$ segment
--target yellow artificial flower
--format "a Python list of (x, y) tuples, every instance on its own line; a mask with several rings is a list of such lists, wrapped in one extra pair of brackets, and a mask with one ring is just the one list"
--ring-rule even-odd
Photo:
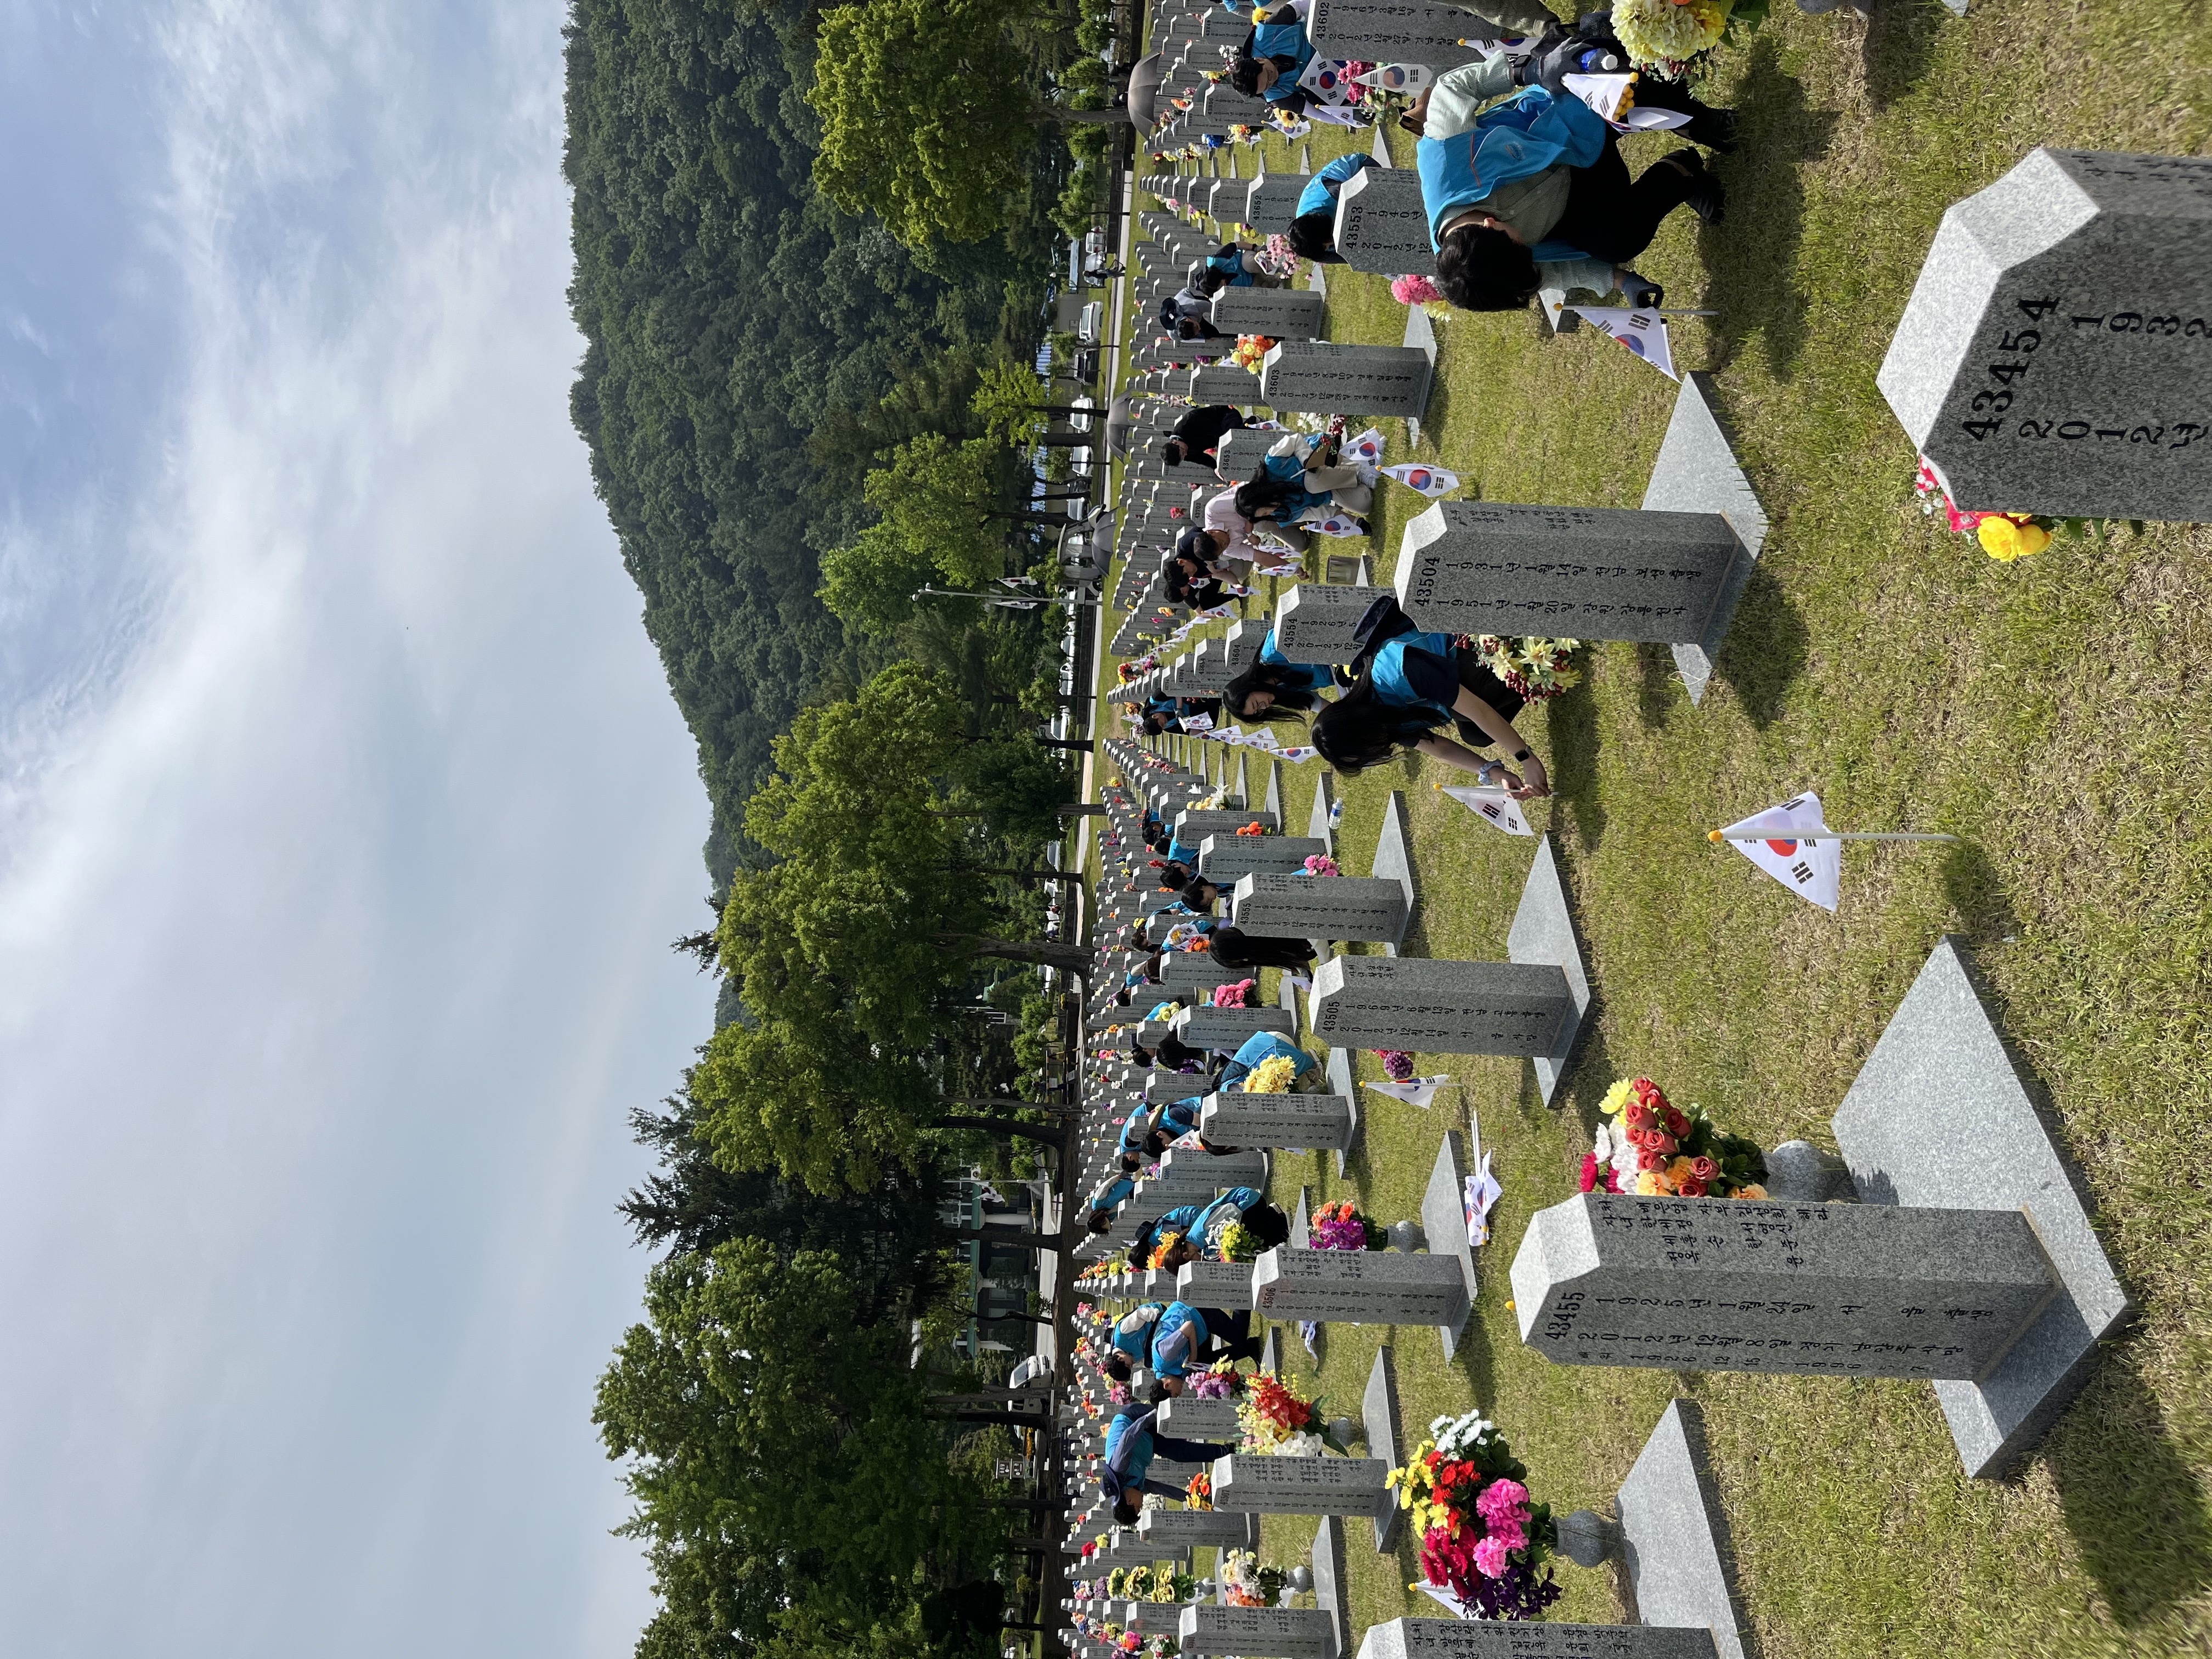
[(1992, 557), (2006, 562), (2038, 553), (2050, 546), (2051, 537), (2046, 530), (2031, 521), (2024, 523), (2002, 514), (1992, 514), (1982, 520), (1977, 530), (1977, 538), (1984, 550)]
[(1666, 1172), (1670, 1184), (1677, 1189), (1684, 1183), (1694, 1178), (1692, 1160), (1686, 1156), (1679, 1156), (1670, 1160)]
[(1671, 1195), (1672, 1188), (1663, 1183), (1663, 1178), (1658, 1171), (1640, 1171), (1637, 1178), (1636, 1191), (1639, 1196)]
[(1745, 1200), (1765, 1200), (1768, 1196), (1767, 1190), (1761, 1185), (1757, 1183), (1749, 1183), (1737, 1189), (1732, 1196)]
[(1600, 1109), (1601, 1114), (1609, 1116), (1618, 1116), (1624, 1113), (1632, 1093), (1633, 1079), (1623, 1078), (1613, 1083), (1601, 1100)]

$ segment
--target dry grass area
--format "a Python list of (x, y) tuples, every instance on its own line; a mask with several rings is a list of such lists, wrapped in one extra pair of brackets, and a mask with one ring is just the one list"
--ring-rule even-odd
[[(1506, 1187), (1468, 1343), (1447, 1365), (1432, 1331), (1332, 1327), (1317, 1380), (1340, 1407), (1356, 1402), (1378, 1342), (1394, 1342), (1407, 1427), (1479, 1403), (1500, 1421), (1554, 1506), (1606, 1505), (1672, 1392), (1703, 1400), (1759, 1650), (1769, 1659), (1917, 1655), (2160, 1655), (2212, 1650), (2212, 1322), (2204, 1132), (2212, 1119), (2205, 1038), (2212, 887), (2203, 740), (2212, 727), (2211, 532), (2159, 525), (2003, 567), (1921, 515), (1910, 489), (1915, 458), (1873, 380), (1942, 208), (1997, 177), (2035, 143), (2198, 154), (2212, 132), (2212, 27), (2201, 4), (1994, 0), (1962, 22), (1932, 3), (1882, 0), (1875, 21), (1789, 10), (1718, 64), (1712, 97), (1742, 112), (1742, 152), (1717, 164), (1732, 192), (1729, 222), (1712, 231), (1679, 214), (1640, 267), (1716, 319), (1677, 325), (1677, 361), (1710, 369), (1773, 528), (1702, 708), (1690, 707), (1662, 648), (1598, 646), (1583, 685), (1525, 720), (1561, 792), (1538, 812), (1568, 871), (1599, 1006), (1560, 1109), (1544, 1109), (1519, 1062), (1423, 1055), (1459, 1080), (1427, 1113), (1376, 1097), (1364, 1154), (1340, 1181), (1331, 1160), (1279, 1157), (1277, 1198), (1352, 1196), (1385, 1220), (1415, 1212), (1443, 1130), (1475, 1119)], [(1768, 1145), (1796, 1135), (1832, 1145), (1828, 1118), (1939, 934), (1962, 934), (2081, 1170), (2140, 1320), (2015, 1480), (1967, 1481), (1928, 1389), (1893, 1382), (1553, 1368), (1519, 1345), (1504, 1275), (1530, 1213), (1570, 1193), (1601, 1092), (1615, 1076), (1644, 1073)], [(1634, 506), (1658, 446), (1674, 387), (1593, 332), (1550, 340), (1521, 314), (1442, 323), (1442, 381), (1420, 449), (1492, 501)], [(1416, 760), (1346, 786), (1345, 867), (1364, 874), (1389, 792), (1405, 793), (1422, 896), (1417, 951), (1440, 957), (1498, 957), (1530, 854), (1432, 790), (1443, 769)], [(1838, 825), (1949, 830), (1960, 846), (1850, 849), (1839, 915), (1806, 907), (1702, 832), (1811, 787)], [(1378, 1559), (1360, 1526), (1350, 1541), (1360, 1622), (1424, 1610), (1410, 1548)], [(1331, 337), (1395, 343), (1403, 321), (1382, 279), (1332, 272)], [(1609, 1577), (1566, 1566), (1559, 1618), (1619, 1619)], [(1389, 493), (1372, 550), (1384, 581), (1414, 500)], [(1310, 1526), (1268, 1522), (1269, 1556), (1296, 1559)], [(1317, 767), (1284, 774), (1299, 830)], [(1271, 141), (1267, 166), (1293, 167), (1295, 152)], [(1343, 143), (1317, 130), (1315, 163)]]

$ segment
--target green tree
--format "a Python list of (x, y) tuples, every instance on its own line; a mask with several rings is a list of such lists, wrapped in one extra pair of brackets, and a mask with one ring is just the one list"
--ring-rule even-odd
[(955, 585), (973, 585), (1005, 572), (1005, 532), (991, 531), (983, 515), (1007, 497), (1001, 473), (1002, 450), (984, 438), (956, 444), (940, 434), (930, 432), (897, 446), (866, 479), (865, 498), (913, 546), (932, 550), (938, 570)]
[(1042, 384), (1030, 367), (999, 358), (982, 370), (970, 403), (971, 412), (992, 438), (1015, 448), (1027, 448), (1042, 439), (1053, 417), (1081, 413), (1076, 405), (1050, 404)]
[(733, 873), (719, 931), (720, 959), (751, 1019), (716, 1032), (690, 1082), (718, 1161), (733, 1170), (772, 1167), (818, 1192), (869, 1186), (886, 1159), (911, 1163), (932, 1111), (933, 1087), (918, 1055), (931, 1044), (939, 1006), (983, 956), (1054, 964), (1079, 974), (1088, 963), (1081, 949), (998, 936), (1004, 909), (962, 853), (972, 828), (945, 805), (954, 778), (971, 766), (963, 711), (950, 682), (918, 664), (902, 661), (881, 671), (854, 698), (805, 712), (774, 747), (777, 774), (757, 792), (747, 811), (747, 830), (776, 862)]
[(968, 1524), (984, 1524), (980, 1492), (949, 1466), (945, 1427), (927, 1416), (924, 1378), (909, 1366), (903, 1327), (858, 1325), (854, 1287), (833, 1256), (811, 1251), (785, 1257), (762, 1239), (738, 1239), (708, 1254), (677, 1255), (647, 1273), (644, 1322), (628, 1331), (599, 1383), (593, 1417), (610, 1458), (629, 1460), (626, 1482), (636, 1506), (623, 1532), (647, 1540), (664, 1602), (679, 1611), (678, 1626), (648, 1635), (640, 1651), (684, 1653), (684, 1626), (729, 1632), (740, 1653), (788, 1626), (785, 1620), (860, 1633), (912, 1605), (921, 1562), (941, 1536), (948, 1510), (974, 1510)]
[(848, 545), (830, 551), (822, 561), (823, 584), (818, 595), (830, 611), (849, 627), (881, 635), (895, 631), (916, 614), (914, 595), (938, 570), (933, 555), (927, 546), (915, 544), (890, 524), (879, 523), (864, 529)]
[(814, 177), (825, 192), (850, 212), (874, 211), (902, 242), (975, 241), (995, 234), (1007, 222), (1007, 202), (1027, 187), (1036, 125), (1048, 122), (1114, 122), (1127, 118), (1115, 110), (1083, 111), (1030, 97), (1030, 69), (1005, 33), (1009, 9), (1000, 0), (868, 0), (825, 11), (821, 17), (815, 84), (805, 95), (823, 122)]

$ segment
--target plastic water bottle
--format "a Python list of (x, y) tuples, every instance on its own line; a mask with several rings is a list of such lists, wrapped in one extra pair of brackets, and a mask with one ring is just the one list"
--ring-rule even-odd
[(1577, 58), (1577, 67), (1583, 73), (1598, 73), (1616, 71), (1622, 67), (1620, 60), (1610, 52), (1602, 48), (1593, 47), (1582, 52)]
[(1344, 810), (1344, 803), (1340, 800), (1332, 804), (1328, 820), (1329, 827), (1333, 830), (1340, 827)]

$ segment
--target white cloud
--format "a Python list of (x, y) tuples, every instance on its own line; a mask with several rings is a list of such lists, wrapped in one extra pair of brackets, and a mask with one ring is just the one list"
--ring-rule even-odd
[[(71, 635), (118, 646), (64, 665), (35, 706), (2, 709), (0, 856), (0, 1336), (11, 1357), (0, 1437), (0, 1650), (52, 1656), (623, 1651), (646, 1612), (635, 1546), (605, 1536), (623, 1505), (587, 1423), (592, 1377), (633, 1307), (644, 1258), (626, 1248), (611, 1204), (638, 1171), (623, 1115), (665, 1091), (708, 1022), (709, 990), (665, 945), (697, 918), (705, 811), (693, 763), (567, 420), (566, 201), (558, 182), (558, 8), (531, 5), (459, 27), (443, 9), (228, 6), (163, 19), (167, 173), (147, 190), (185, 321), (177, 384), (148, 417), (159, 439), (117, 511), (151, 599)], [(0, 554), (0, 630), (10, 600), (83, 532), (53, 514), (11, 526)]]

